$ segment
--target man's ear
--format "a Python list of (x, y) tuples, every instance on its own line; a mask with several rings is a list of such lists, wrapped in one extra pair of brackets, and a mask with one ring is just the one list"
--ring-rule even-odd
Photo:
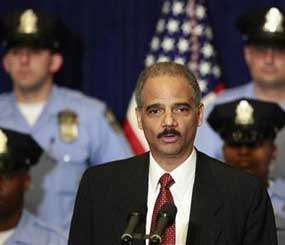
[(63, 56), (59, 53), (55, 53), (53, 54), (52, 55), (52, 59), (51, 63), (50, 70), (52, 73), (55, 73), (59, 71), (63, 64)]
[(136, 113), (137, 123), (139, 128), (142, 129), (141, 114), (141, 109), (137, 107), (136, 107), (135, 111)]
[(8, 55), (7, 57), (6, 53), (3, 57), (2, 61), (2, 65), (5, 71), (8, 72), (9, 72), (10, 68)]
[(198, 106), (198, 127), (200, 127), (201, 126), (203, 122), (204, 112), (204, 107), (203, 103), (199, 103), (201, 104)]
[(249, 46), (245, 46), (243, 51), (244, 55), (244, 58), (247, 65), (251, 62), (251, 53), (252, 51), (250, 47)]

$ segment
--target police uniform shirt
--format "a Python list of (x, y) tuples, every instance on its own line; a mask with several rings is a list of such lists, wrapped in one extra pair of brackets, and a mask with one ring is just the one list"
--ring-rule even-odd
[(36, 245), (67, 245), (67, 235), (61, 231), (51, 227), (46, 224), (25, 210), (24, 209), (20, 221), (17, 226), (13, 233), (9, 238), (3, 245), (15, 245), (19, 244)]
[[(130, 148), (123, 134), (115, 131), (105, 117), (106, 105), (100, 101), (86, 96), (79, 92), (64, 88), (54, 85), (46, 105), (37, 121), (33, 127), (29, 125), (20, 112), (15, 97), (13, 93), (4, 94), (0, 96), (0, 126), (31, 134), (36, 141), (44, 148), (45, 152), (43, 157), (46, 161), (37, 165), (31, 169), (32, 181), (32, 186), (26, 194), (27, 200), (27, 207), (48, 223), (60, 226), (68, 230), (72, 214), (76, 191), (83, 172), (88, 166), (100, 164), (117, 159), (125, 158), (132, 155)], [(72, 128), (76, 129), (73, 140), (66, 142), (61, 138), (59, 120), (59, 114), (67, 110), (74, 112), (75, 118)]]
[[(206, 121), (210, 113), (213, 109), (216, 104), (220, 104), (241, 98), (242, 97), (252, 98), (255, 99), (256, 97), (254, 90), (253, 82), (249, 82), (251, 83), (234, 88), (226, 90), (218, 96), (214, 102), (206, 106), (204, 115), (203, 124), (198, 128), (197, 133), (195, 140), (195, 146), (201, 151), (213, 157), (218, 159), (223, 160), (223, 156), (222, 149), (223, 142), (219, 135), (214, 131)], [(283, 167), (285, 174), (284, 162), (285, 158), (283, 148), (284, 144), (281, 143), (285, 137), (283, 137), (285, 131), (283, 128), (277, 135), (276, 141), (278, 149), (280, 149), (276, 161), (276, 168), (281, 172)], [(280, 106), (285, 110), (285, 100)]]

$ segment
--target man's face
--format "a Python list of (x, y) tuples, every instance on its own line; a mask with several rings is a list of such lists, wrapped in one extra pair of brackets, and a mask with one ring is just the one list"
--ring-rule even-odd
[(7, 218), (14, 214), (22, 208), (23, 201), (24, 195), (25, 190), (29, 187), (30, 181), (30, 177), (24, 172), (16, 172), (7, 174), (0, 173), (0, 219), (3, 218)]
[(192, 89), (183, 77), (176, 77), (165, 75), (150, 78), (146, 81), (142, 93), (142, 107), (137, 109), (138, 126), (143, 130), (153, 155), (157, 161), (165, 162), (166, 159), (173, 159), (181, 163), (192, 153), (194, 139), (197, 127), (200, 126), (202, 119), (203, 107), (202, 105), (196, 106), (193, 100), (193, 94)]
[(226, 163), (245, 171), (251, 174), (260, 177), (266, 184), (270, 165), (275, 157), (276, 153), (276, 148), (274, 144), (270, 141), (266, 141), (257, 144), (249, 145), (243, 144), (245, 145), (236, 145), (224, 144), (223, 149), (224, 158)]
[(14, 87), (24, 91), (35, 90), (42, 85), (48, 81), (50, 81), (53, 74), (58, 71), (61, 65), (61, 58), (59, 54), (55, 54), (51, 53), (48, 49), (36, 49), (25, 47), (20, 47), (18, 48), (12, 48), (8, 50), (4, 57), (3, 62), (4, 67), (6, 71), (10, 76), (13, 82)]
[(245, 49), (245, 59), (249, 69), (251, 76), (254, 81), (262, 86), (270, 88), (277, 88), (285, 86), (285, 49), (278, 49), (265, 47), (251, 46), (246, 46)]

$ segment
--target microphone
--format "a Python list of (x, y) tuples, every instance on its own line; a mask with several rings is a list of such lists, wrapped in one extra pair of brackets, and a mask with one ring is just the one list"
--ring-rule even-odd
[(150, 245), (154, 245), (159, 244), (162, 242), (162, 236), (166, 228), (172, 224), (174, 222), (177, 211), (177, 209), (174, 203), (165, 203), (161, 208), (157, 216), (157, 225), (156, 229), (150, 237), (149, 239), (150, 241)]
[(121, 239), (121, 244), (124, 245), (131, 244), (133, 240), (133, 234), (135, 230), (139, 224), (142, 220), (143, 216), (141, 212), (137, 211), (132, 211), (128, 216), (128, 223), (126, 228), (124, 232), (121, 236), (120, 241)]

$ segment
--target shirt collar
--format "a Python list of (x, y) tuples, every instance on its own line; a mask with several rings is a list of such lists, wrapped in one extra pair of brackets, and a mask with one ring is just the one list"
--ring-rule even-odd
[[(194, 147), (193, 150), (189, 157), (181, 164), (176, 168), (172, 171), (170, 173), (176, 184), (172, 187), (176, 189), (181, 193), (183, 193), (189, 185), (187, 184), (191, 182), (191, 176), (194, 175), (196, 167), (197, 152), (196, 151)], [(160, 177), (167, 172), (161, 168), (154, 158), (150, 152), (150, 157), (149, 174), (150, 184), (149, 188), (150, 188), (155, 192), (159, 187), (159, 181)]]

